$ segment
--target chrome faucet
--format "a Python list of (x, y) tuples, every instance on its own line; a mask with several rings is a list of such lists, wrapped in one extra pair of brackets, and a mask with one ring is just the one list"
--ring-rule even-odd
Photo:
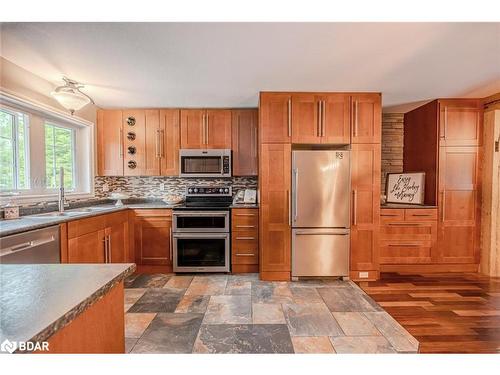
[(65, 199), (64, 178), (64, 169), (62, 166), (60, 169), (60, 180), (58, 198), (58, 202), (59, 214), (63, 214), (64, 213)]

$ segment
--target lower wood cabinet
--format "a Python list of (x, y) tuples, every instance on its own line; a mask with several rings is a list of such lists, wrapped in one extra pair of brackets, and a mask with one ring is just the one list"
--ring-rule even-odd
[(127, 211), (122, 211), (68, 222), (64, 234), (68, 234), (61, 238), (63, 253), (61, 257), (63, 262), (72, 263), (119, 263), (128, 261), (129, 251), (129, 230), (128, 215)]
[(232, 208), (231, 255), (232, 273), (258, 272), (259, 266), (259, 254), (258, 227), (259, 217), (257, 208)]
[(134, 212), (134, 225), (135, 263), (138, 265), (161, 266), (166, 266), (161, 270), (167, 272), (172, 272), (173, 248), (172, 225), (172, 209), (136, 209)]
[(429, 264), (438, 261), (437, 242), (437, 208), (427, 209), (401, 209), (381, 209), (380, 242), (379, 260), (381, 265), (388, 264)]

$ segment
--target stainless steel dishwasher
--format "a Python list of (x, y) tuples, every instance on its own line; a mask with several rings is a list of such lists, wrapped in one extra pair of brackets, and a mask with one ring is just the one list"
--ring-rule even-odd
[(59, 229), (58, 225), (45, 228), (34, 230), (0, 238), (0, 264), (41, 264), (60, 263), (60, 252)]

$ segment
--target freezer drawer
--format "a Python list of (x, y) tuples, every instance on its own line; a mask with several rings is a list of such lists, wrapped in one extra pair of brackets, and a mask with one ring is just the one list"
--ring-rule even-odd
[(350, 233), (348, 229), (292, 229), (292, 277), (307, 276), (348, 276), (349, 272), (349, 255)]

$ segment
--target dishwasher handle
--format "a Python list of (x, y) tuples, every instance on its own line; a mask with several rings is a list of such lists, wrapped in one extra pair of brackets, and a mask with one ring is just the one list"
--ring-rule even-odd
[(50, 238), (35, 240), (30, 241), (15, 245), (5, 248), (0, 251), (0, 256), (6, 255), (12, 253), (26, 250), (32, 248), (44, 245), (45, 244), (56, 241), (55, 240), (55, 236), (50, 236)]

